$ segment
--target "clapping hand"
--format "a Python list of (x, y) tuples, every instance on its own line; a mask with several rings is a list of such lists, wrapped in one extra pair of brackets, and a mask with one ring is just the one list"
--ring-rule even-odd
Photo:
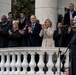
[(69, 25), (68, 29), (68, 33), (72, 32), (71, 31), (71, 27)]
[(28, 32), (31, 33), (33, 32), (31, 27), (28, 27)]
[(24, 30), (19, 30), (19, 32), (22, 36), (24, 34)]
[(26, 30), (26, 28), (25, 26), (23, 30)]
[(12, 34), (11, 30), (8, 31), (9, 35), (13, 35)]
[(43, 23), (42, 28), (42, 30), (47, 29), (47, 28)]

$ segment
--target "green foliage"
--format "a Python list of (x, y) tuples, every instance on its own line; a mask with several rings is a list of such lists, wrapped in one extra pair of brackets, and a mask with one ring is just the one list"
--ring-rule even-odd
[(12, 12), (14, 13), (15, 19), (19, 18), (19, 14), (22, 10), (23, 11), (25, 12), (27, 17), (28, 17), (29, 19), (30, 15), (34, 14), (35, 10), (35, 0), (16, 0), (15, 4), (13, 1), (12, 6)]

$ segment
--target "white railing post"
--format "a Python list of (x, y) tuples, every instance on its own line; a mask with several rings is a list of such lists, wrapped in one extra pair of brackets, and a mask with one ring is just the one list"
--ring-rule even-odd
[(35, 52), (29, 52), (30, 55), (31, 53), (31, 60), (29, 64), (29, 67), (32, 69), (27, 73), (30, 74), (35, 74), (35, 71), (34, 70), (36, 66), (35, 59)]
[[(57, 59), (57, 61), (56, 65), (57, 69), (56, 75), (59, 75), (61, 72), (61, 75), (64, 75), (64, 73), (62, 73), (60, 67), (61, 69), (62, 65), (60, 58), (60, 52)], [(61, 67), (60, 65), (61, 63)]]
[(53, 67), (52, 57), (52, 53), (50, 52), (48, 52), (48, 64), (47, 62), (48, 71), (45, 73), (48, 74), (53, 75), (52, 67)]
[(20, 59), (21, 61), (20, 54), (21, 56), (20, 52), (16, 52), (15, 54), (17, 54), (17, 61), (15, 65), (17, 69), (16, 74), (20, 74), (21, 70), (20, 72), (21, 67), (21, 63)]
[(27, 74), (27, 69), (28, 65), (27, 58), (27, 52), (21, 52), (23, 55), (23, 61), (21, 65), (23, 68), (22, 74)]
[(59, 75), (60, 71), (60, 53), (58, 56), (56, 65), (57, 69), (56, 75)]
[(3, 53), (5, 54), (7, 59), (5, 65), (6, 70), (5, 74), (9, 74), (10, 68), (10, 54), (8, 53)]
[(66, 56), (65, 67), (69, 67), (69, 50), (66, 54)]
[(4, 53), (0, 53), (1, 57), (1, 60), (0, 65), (1, 69), (0, 74), (3, 74), (4, 72)]
[(9, 53), (12, 55), (12, 59), (10, 64), (11, 72), (8, 74), (14, 74), (15, 72), (15, 53), (13, 52)]
[(36, 73), (39, 74), (44, 74), (43, 68), (44, 66), (44, 62), (43, 61), (44, 57), (42, 56), (44, 56), (44, 52), (37, 52), (39, 55), (39, 61), (37, 65), (38, 65), (39, 69), (40, 70)]

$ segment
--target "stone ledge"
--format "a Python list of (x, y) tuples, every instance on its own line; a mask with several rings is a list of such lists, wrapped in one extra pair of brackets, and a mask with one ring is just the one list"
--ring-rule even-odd
[[(40, 51), (44, 52), (48, 51), (48, 52), (52, 51), (50, 52), (58, 52), (59, 50), (59, 48), (57, 47), (52, 48), (54, 47), (14, 47), (12, 48), (0, 48), (0, 52), (15, 52), (13, 51), (18, 52), (25, 52), (23, 51), (30, 52), (40, 52)], [(61, 51), (64, 52), (66, 51), (66, 48), (62, 48), (61, 46)]]

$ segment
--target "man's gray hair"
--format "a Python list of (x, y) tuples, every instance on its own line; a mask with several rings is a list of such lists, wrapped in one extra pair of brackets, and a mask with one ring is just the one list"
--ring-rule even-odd
[(2, 19), (3, 17), (7, 19), (7, 17), (8, 16), (4, 15), (3, 14)]
[(75, 6), (74, 5), (73, 3), (70, 3), (69, 6), (71, 5)]

